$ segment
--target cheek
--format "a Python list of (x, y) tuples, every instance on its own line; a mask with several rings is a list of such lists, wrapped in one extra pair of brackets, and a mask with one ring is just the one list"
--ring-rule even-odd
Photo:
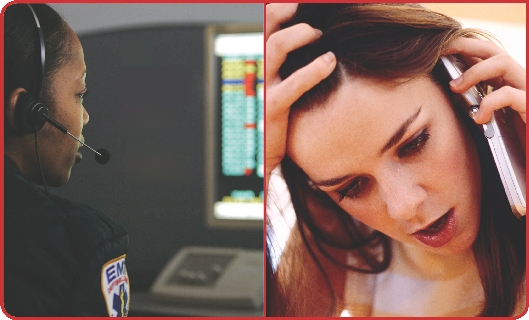
[(431, 160), (428, 166), (435, 175), (436, 182), (439, 186), (448, 187), (455, 190), (457, 186), (465, 186), (469, 183), (474, 183), (476, 172), (479, 172), (479, 164), (473, 143), (470, 138), (465, 133), (462, 128), (455, 126), (439, 138), (437, 146), (433, 151), (430, 158)]
[(83, 109), (80, 103), (76, 102), (71, 99), (70, 100), (62, 99), (60, 104), (55, 105), (55, 119), (67, 129), (71, 133), (75, 136), (79, 137), (83, 123)]
[(400, 239), (401, 232), (398, 226), (395, 222), (387, 213), (379, 202), (371, 198), (370, 199), (360, 200), (354, 204), (345, 202), (339, 203), (339, 206), (347, 212), (354, 218), (373, 229), (377, 230), (395, 239)]
[(465, 168), (465, 160), (461, 152), (463, 147), (458, 139), (441, 138), (439, 144), (440, 147), (432, 154), (430, 164), (431, 171), (436, 173), (436, 177), (439, 179), (436, 183), (440, 183), (446, 180), (450, 180), (454, 177), (459, 178), (459, 173)]

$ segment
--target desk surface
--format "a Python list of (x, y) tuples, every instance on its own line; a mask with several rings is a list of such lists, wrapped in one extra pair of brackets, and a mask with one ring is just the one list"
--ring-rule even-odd
[(244, 309), (240, 308), (236, 309), (224, 308), (209, 308), (197, 306), (181, 305), (161, 300), (149, 292), (131, 292), (131, 296), (129, 316), (230, 316), (253, 317), (263, 317), (264, 314), (263, 309)]

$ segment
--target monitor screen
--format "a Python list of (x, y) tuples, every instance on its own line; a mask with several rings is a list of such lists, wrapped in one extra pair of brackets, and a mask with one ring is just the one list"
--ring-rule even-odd
[(264, 78), (263, 61), (264, 43), (262, 26), (219, 26), (207, 28), (207, 77), (208, 83), (206, 127), (206, 158), (207, 221), (209, 226), (221, 227), (263, 228), (264, 204), (263, 184), (264, 166)]

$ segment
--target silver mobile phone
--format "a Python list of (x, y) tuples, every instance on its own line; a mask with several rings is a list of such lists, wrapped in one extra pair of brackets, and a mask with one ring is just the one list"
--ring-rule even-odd
[[(482, 125), (482, 131), (487, 139), (490, 147), (512, 210), (515, 215), (520, 218), (526, 214), (526, 160), (522, 145), (515, 128), (513, 117), (516, 113), (507, 107), (495, 111), (491, 120), (487, 123)], [(448, 56), (442, 56), (441, 60), (448, 72), (449, 76), (453, 79), (457, 78), (468, 68), (462, 59), (453, 55)], [(467, 104), (469, 114), (477, 112), (485, 92), (478, 86), (474, 86), (461, 95)]]

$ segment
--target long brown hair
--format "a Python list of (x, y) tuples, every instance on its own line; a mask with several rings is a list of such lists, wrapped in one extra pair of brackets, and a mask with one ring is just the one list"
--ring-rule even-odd
[[(454, 104), (461, 103), (448, 87), (448, 80), (438, 61), (441, 54), (451, 40), (460, 37), (476, 37), (484, 33), (473, 29), (463, 29), (460, 23), (445, 15), (437, 13), (415, 4), (300, 4), (294, 19), (283, 27), (305, 22), (323, 31), (320, 39), (289, 54), (280, 71), (283, 79), (324, 53), (331, 51), (336, 55), (337, 65), (332, 74), (297, 100), (291, 108), (311, 108), (321, 104), (339, 87), (343, 80), (352, 77), (365, 77), (387, 82), (428, 74), (443, 88)], [(512, 314), (525, 272), (525, 219), (517, 220), (512, 213), (487, 142), (473, 121), (461, 112), (462, 108), (456, 108), (460, 119), (471, 134), (478, 150), (482, 178), (481, 215), (479, 232), (473, 248), (485, 295), (485, 302), (480, 316), (508, 316)], [(308, 252), (327, 281), (331, 303), (329, 315), (335, 311), (335, 296), (321, 263), (316, 256), (323, 256), (338, 265), (364, 273), (380, 273), (389, 266), (391, 260), (389, 239), (379, 232), (364, 233), (361, 224), (344, 211), (325, 194), (311, 187), (307, 175), (286, 155), (281, 164), (282, 172), (290, 192), (297, 219), (298, 229)], [(358, 266), (350, 266), (338, 261), (328, 251), (326, 247), (354, 250), (361, 262)], [(327, 214), (331, 211), (342, 230), (331, 234), (316, 222), (323, 211)]]

